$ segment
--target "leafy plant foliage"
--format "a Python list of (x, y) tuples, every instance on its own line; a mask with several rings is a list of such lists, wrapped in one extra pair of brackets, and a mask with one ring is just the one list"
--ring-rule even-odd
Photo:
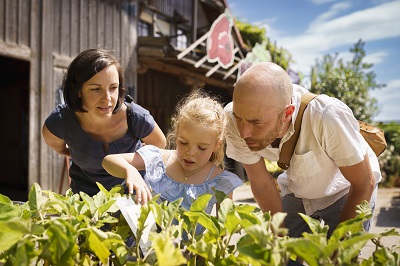
[(338, 58), (338, 54), (332, 55), (324, 55), (322, 60), (317, 60), (316, 65), (312, 68), (311, 75), (311, 87), (310, 91), (319, 94), (324, 94), (338, 98), (348, 105), (352, 110), (356, 118), (363, 121), (370, 122), (373, 116), (377, 114), (378, 108), (377, 99), (370, 96), (369, 91), (381, 88), (387, 85), (377, 83), (375, 72), (371, 70), (374, 64), (366, 63), (364, 61), (366, 54), (364, 47), (365, 43), (360, 39), (350, 50), (354, 57), (349, 62), (344, 62), (342, 58)]
[[(209, 215), (204, 211), (211, 197), (207, 194), (198, 198), (189, 210), (180, 207), (181, 199), (173, 202), (159, 202), (158, 196), (141, 208), (137, 232), (133, 233), (124, 218), (120, 213), (115, 202), (117, 197), (125, 197), (122, 187), (117, 186), (108, 191), (99, 184), (100, 192), (92, 198), (83, 193), (77, 194), (67, 191), (66, 196), (43, 190), (35, 183), (31, 188), (28, 203), (17, 203), (0, 194), (0, 265), (106, 265), (110, 263), (114, 265), (285, 265), (290, 258), (300, 257), (309, 265), (399, 265), (400, 261), (398, 247), (386, 247), (382, 245), (381, 238), (389, 236), (400, 237), (399, 233), (392, 229), (380, 234), (373, 234), (362, 231), (362, 223), (371, 217), (371, 212), (366, 202), (358, 207), (359, 212), (358, 216), (339, 225), (329, 240), (326, 238), (328, 228), (307, 216), (303, 216), (310, 228), (311, 233), (306, 233), (300, 238), (288, 238), (286, 229), (282, 226), (286, 213), (278, 213), (272, 216), (253, 206), (246, 204), (235, 205), (233, 201), (216, 191), (220, 206), (217, 216)], [(145, 221), (151, 211), (159, 228), (150, 235), (152, 243), (144, 256), (137, 243), (144, 229)], [(377, 247), (371, 258), (365, 259), (358, 258), (361, 249), (370, 239)], [(196, 234), (196, 229), (200, 225), (206, 230), (201, 234)]]

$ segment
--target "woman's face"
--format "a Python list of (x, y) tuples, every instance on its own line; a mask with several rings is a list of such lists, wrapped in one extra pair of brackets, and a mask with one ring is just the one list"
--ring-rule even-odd
[(176, 149), (178, 160), (187, 175), (191, 172), (195, 172), (199, 169), (205, 166), (208, 162), (212, 154), (217, 148), (218, 143), (217, 136), (216, 132), (205, 126), (190, 122), (181, 124), (178, 129), (176, 139)]
[(87, 81), (83, 83), (82, 88), (79, 95), (82, 99), (83, 108), (93, 115), (100, 116), (111, 116), (114, 109), (116, 105), (118, 100), (119, 76), (117, 69), (114, 65), (110, 65), (99, 72)]

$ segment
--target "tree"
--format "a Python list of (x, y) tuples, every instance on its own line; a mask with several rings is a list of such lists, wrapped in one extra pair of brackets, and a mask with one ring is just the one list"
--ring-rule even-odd
[(311, 87), (310, 91), (319, 94), (324, 94), (338, 98), (348, 105), (352, 110), (356, 118), (367, 122), (371, 122), (373, 116), (375, 116), (378, 112), (377, 100), (369, 95), (370, 90), (378, 89), (385, 86), (385, 84), (379, 84), (375, 81), (376, 75), (371, 69), (373, 64), (363, 62), (366, 54), (364, 47), (364, 42), (360, 39), (349, 51), (354, 54), (352, 60), (348, 62), (344, 62), (342, 58), (338, 58), (338, 53), (331, 55), (325, 55), (321, 61), (317, 60), (316, 64), (311, 71)]
[(271, 61), (279, 65), (284, 69), (288, 69), (291, 61), (292, 56), (287, 50), (282, 47), (279, 48), (276, 43), (277, 42), (272, 43), (268, 37), (265, 28), (261, 28), (246, 22), (236, 20), (235, 23), (240, 32), (240, 34), (248, 49), (250, 50), (254, 48), (258, 44), (264, 46), (265, 50), (269, 51), (271, 57)]

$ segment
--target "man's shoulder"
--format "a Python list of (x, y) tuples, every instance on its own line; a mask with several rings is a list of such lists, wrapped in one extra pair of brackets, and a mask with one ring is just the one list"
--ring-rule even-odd
[(228, 102), (230, 103), (226, 104), (225, 108), (224, 106), (224, 111), (228, 113), (232, 113), (233, 111), (233, 102)]

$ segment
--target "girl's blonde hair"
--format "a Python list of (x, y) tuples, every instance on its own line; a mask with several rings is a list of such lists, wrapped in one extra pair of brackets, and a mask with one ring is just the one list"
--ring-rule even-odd
[(217, 99), (212, 97), (200, 89), (193, 91), (179, 102), (176, 108), (176, 110), (171, 122), (171, 129), (167, 135), (168, 148), (175, 149), (176, 145), (176, 138), (180, 126), (190, 122), (205, 126), (217, 133), (217, 150), (210, 156), (210, 162), (220, 167), (224, 168), (224, 158), (225, 138), (227, 119), (222, 104)]

